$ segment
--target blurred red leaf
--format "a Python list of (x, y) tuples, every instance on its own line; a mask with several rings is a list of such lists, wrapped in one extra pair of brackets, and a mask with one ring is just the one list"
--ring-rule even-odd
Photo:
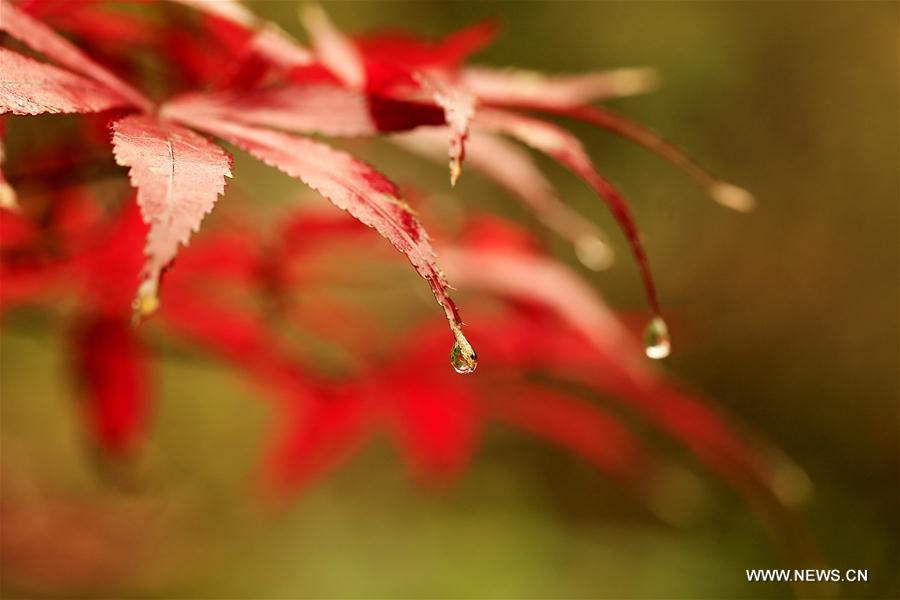
[(361, 89), (365, 83), (365, 70), (362, 57), (357, 49), (347, 37), (334, 26), (321, 7), (314, 5), (306, 5), (301, 12), (301, 18), (310, 35), (315, 55), (320, 62), (344, 84), (351, 89)]
[(459, 476), (472, 458), (481, 425), (484, 420), (482, 406), (472, 389), (458, 378), (443, 378), (439, 382), (429, 377), (422, 377), (414, 369), (390, 370), (388, 376), (382, 381), (383, 393), (390, 406), (397, 440), (408, 459), (413, 473), (419, 480), (429, 483), (441, 484)]
[(0, 69), (3, 73), (4, 81), (0, 89), (0, 112), (21, 115), (34, 115), (44, 113), (80, 113), (102, 111), (110, 108), (129, 105), (122, 97), (104, 86), (86, 78), (56, 67), (42, 63), (0, 47)]
[(649, 69), (622, 69), (581, 74), (548, 76), (538, 72), (513, 69), (502, 70), (485, 67), (467, 67), (460, 72), (461, 85), (487, 104), (544, 110), (574, 108), (600, 100), (643, 92), (652, 88), (656, 82), (655, 73)]
[(83, 385), (86, 416), (95, 439), (106, 451), (119, 456), (133, 454), (144, 437), (149, 423), (149, 400), (152, 394), (146, 369), (146, 355), (128, 321), (99, 316), (88, 318), (73, 335), (73, 353), (77, 372)]
[(153, 105), (145, 96), (89, 57), (76, 46), (39, 21), (20, 11), (5, 0), (0, 0), (0, 30), (4, 31), (36, 51), (72, 70), (93, 79), (107, 88), (112, 93), (120, 96), (122, 100), (144, 110), (148, 109)]
[(338, 137), (357, 137), (374, 136), (381, 132), (408, 130), (422, 125), (443, 124), (445, 119), (440, 108), (422, 103), (405, 101), (364, 94), (329, 83), (313, 83), (266, 87), (261, 89), (199, 94), (188, 94), (174, 98), (165, 105), (167, 114), (176, 115), (185, 113), (306, 134), (315, 133)]

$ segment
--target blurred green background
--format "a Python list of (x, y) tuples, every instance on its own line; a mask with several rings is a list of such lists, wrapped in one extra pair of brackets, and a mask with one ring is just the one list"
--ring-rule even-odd
[[(485, 17), (499, 17), (503, 34), (474, 62), (562, 72), (654, 65), (664, 78), (656, 93), (614, 102), (613, 107), (675, 140), (718, 174), (755, 192), (760, 206), (748, 216), (714, 206), (679, 173), (640, 149), (589, 128), (575, 127), (600, 168), (632, 201), (672, 324), (676, 352), (664, 365), (669, 373), (765, 435), (807, 471), (816, 488), (803, 512), (823, 555), (833, 567), (869, 569), (869, 583), (829, 586), (828, 591), (847, 598), (900, 598), (898, 424), (898, 320), (898, 165), (898, 4), (894, 2), (326, 2), (333, 20), (349, 33), (388, 26), (438, 36)], [(435, 493), (416, 488), (388, 444), (377, 443), (277, 516), (255, 505), (249, 477), (259, 457), (268, 413), (236, 375), (210, 364), (165, 358), (160, 364), (150, 490), (127, 494), (110, 485), (83, 449), (61, 340), (10, 329), (2, 334), (1, 380), (3, 452), (29, 468), (5, 478), (39, 478), (84, 499), (87, 517), (144, 523), (151, 534), (129, 543), (143, 556), (139, 575), (103, 582), (101, 594), (200, 598), (386, 597), (647, 598), (782, 598), (794, 593), (785, 584), (749, 584), (743, 569), (783, 566), (761, 527), (720, 482), (703, 477), (704, 510), (683, 528), (662, 523), (621, 490), (576, 459), (499, 427), (491, 428), (470, 473), (450, 489)], [(446, 170), (381, 145), (352, 146), (396, 180), (431, 190), (446, 190)], [(264, 186), (273, 205), (296, 196), (300, 186), (238, 155), (234, 185), (245, 194)], [(634, 270), (624, 259), (611, 271), (591, 278), (613, 306), (633, 313), (643, 306)], [(532, 223), (507, 196), (469, 171), (452, 194), (468, 208), (486, 207)], [(612, 222), (582, 184), (552, 164), (543, 162), (565, 199), (612, 230)], [(258, 2), (251, 7), (303, 39), (293, 2)], [(569, 247), (549, 237), (562, 259), (573, 263)], [(11, 598), (22, 588), (5, 584)], [(146, 497), (166, 499), (162, 509)]]

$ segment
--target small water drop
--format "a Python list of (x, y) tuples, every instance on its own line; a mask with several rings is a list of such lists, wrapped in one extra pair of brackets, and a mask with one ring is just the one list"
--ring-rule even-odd
[(462, 374), (466, 374), (473, 373), (477, 367), (477, 355), (472, 347), (463, 335), (460, 332), (456, 334), (456, 340), (451, 351), (450, 358), (451, 365), (456, 372)]
[(655, 316), (647, 326), (644, 333), (645, 352), (648, 357), (656, 360), (666, 358), (671, 353), (671, 341), (666, 323), (661, 317)]
[(611, 247), (602, 239), (598, 236), (593, 234), (588, 234), (576, 239), (574, 247), (576, 255), (580, 262), (586, 267), (595, 271), (601, 271), (609, 269), (612, 265), (614, 261), (614, 253)]
[(154, 313), (159, 307), (160, 302), (157, 293), (157, 281), (154, 279), (145, 279), (138, 288), (137, 294), (132, 304), (132, 319), (134, 324), (138, 325), (145, 319)]
[(450, 169), (450, 179), (451, 187), (455, 187), (461, 175), (462, 170), (460, 158), (456, 157), (450, 159), (449, 167)]

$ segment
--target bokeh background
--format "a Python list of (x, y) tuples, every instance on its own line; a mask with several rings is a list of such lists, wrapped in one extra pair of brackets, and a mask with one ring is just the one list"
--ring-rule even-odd
[[(658, 67), (664, 83), (656, 93), (614, 102), (613, 107), (675, 140), (717, 173), (754, 191), (760, 205), (745, 216), (714, 206), (679, 173), (640, 149), (591, 128), (575, 128), (600, 168), (630, 197), (645, 238), (675, 339), (675, 354), (664, 363), (666, 371), (771, 440), (806, 471), (815, 487), (802, 513), (823, 556), (833, 567), (869, 569), (869, 583), (828, 587), (828, 592), (846, 598), (896, 598), (900, 593), (898, 453), (898, 306), (898, 146), (898, 4), (894, 2), (370, 2), (326, 2), (328, 13), (346, 32), (399, 27), (435, 37), (485, 17), (499, 18), (503, 34), (476, 62), (563, 72), (630, 66)], [(753, 515), (720, 483), (701, 475), (702, 502), (693, 519), (679, 526), (665, 523), (579, 460), (499, 427), (492, 428), (465, 478), (438, 493), (415, 486), (392, 448), (379, 441), (277, 515), (259, 508), (248, 480), (260, 455), (268, 412), (233, 372), (171, 353), (156, 363), (158, 407), (143, 483), (125, 490), (85, 451), (65, 362), (66, 344), (51, 332), (10, 326), (3, 329), (0, 381), (4, 462), (18, 465), (3, 484), (39, 481), (79, 500), (75, 515), (142, 525), (142, 532), (122, 540), (141, 558), (140, 572), (97, 586), (96, 595), (209, 598), (377, 597), (782, 598), (794, 593), (784, 584), (749, 584), (744, 569), (784, 566)], [(355, 142), (351, 147), (398, 181), (429, 190), (446, 190), (446, 170), (384, 145)], [(262, 211), (296, 199), (301, 186), (239, 154), (233, 186), (243, 195), (256, 195)], [(493, 210), (538, 228), (505, 194), (470, 171), (452, 194), (463, 207)], [(622, 260), (612, 271), (587, 274), (614, 307), (639, 316), (643, 305), (633, 268)], [(612, 230), (612, 221), (579, 181), (544, 161), (563, 198)], [(294, 2), (257, 2), (251, 8), (303, 39)], [(413, 292), (421, 283), (399, 274), (391, 290), (426, 311), (434, 302)], [(30, 578), (3, 582), (7, 598), (41, 587), (41, 560)], [(567, 245), (543, 233), (564, 261), (576, 264)], [(450, 202), (449, 190), (434, 201)]]

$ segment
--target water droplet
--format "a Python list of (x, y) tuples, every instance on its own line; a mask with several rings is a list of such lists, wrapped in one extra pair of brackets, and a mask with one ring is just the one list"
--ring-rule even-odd
[(455, 187), (459, 178), (460, 178), (462, 169), (461, 166), (461, 162), (459, 158), (454, 157), (450, 159), (449, 165), (450, 171), (450, 179), (451, 187)]
[(151, 278), (143, 281), (139, 286), (136, 297), (132, 303), (133, 321), (135, 325), (139, 324), (146, 318), (153, 314), (159, 307), (159, 299), (157, 293), (157, 283), (156, 279)]
[(454, 332), (456, 336), (456, 340), (451, 351), (450, 358), (451, 365), (456, 372), (462, 374), (466, 374), (473, 373), (477, 367), (477, 355), (472, 347), (461, 332)]
[(740, 187), (724, 182), (717, 182), (709, 188), (709, 193), (714, 200), (720, 204), (727, 207), (740, 212), (749, 212), (753, 210), (755, 206), (755, 198), (750, 192)]
[(648, 357), (655, 360), (666, 358), (671, 353), (671, 341), (666, 323), (661, 317), (655, 316), (647, 326), (644, 333), (645, 352)]
[(612, 265), (614, 261), (614, 253), (611, 247), (602, 239), (598, 236), (593, 234), (588, 234), (576, 239), (574, 248), (576, 255), (580, 262), (586, 267), (595, 271), (600, 271), (609, 269)]

